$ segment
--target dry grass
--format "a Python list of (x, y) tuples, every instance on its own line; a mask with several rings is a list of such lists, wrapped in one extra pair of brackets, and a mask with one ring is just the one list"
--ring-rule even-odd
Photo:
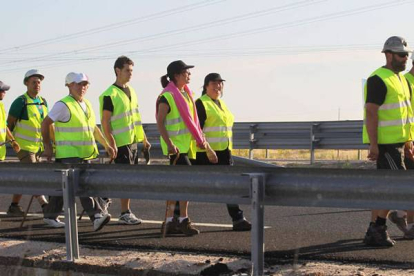
[[(297, 161), (310, 160), (310, 150), (267, 150), (267, 155), (265, 150), (257, 149), (253, 151), (253, 155), (254, 159), (286, 160), (292, 161), (297, 160)], [(356, 160), (367, 160), (368, 150), (317, 150), (315, 152), (315, 160), (349, 161)], [(233, 154), (238, 156), (247, 157), (249, 156), (249, 150), (242, 149), (244, 150), (233, 150)], [(358, 151), (360, 155), (360, 158), (358, 158)]]

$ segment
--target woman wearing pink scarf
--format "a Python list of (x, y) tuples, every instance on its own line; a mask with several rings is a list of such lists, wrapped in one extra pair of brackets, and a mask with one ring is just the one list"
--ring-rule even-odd
[[(164, 155), (169, 156), (170, 161), (170, 165), (191, 165), (190, 159), (195, 159), (197, 147), (207, 150), (207, 155), (212, 163), (217, 163), (217, 157), (214, 151), (210, 147), (205, 138), (199, 125), (196, 107), (193, 98), (192, 93), (187, 85), (190, 81), (191, 74), (189, 70), (195, 66), (185, 64), (183, 61), (179, 60), (169, 64), (167, 68), (167, 74), (161, 77), (161, 83), (164, 89), (158, 97), (156, 109), (156, 116), (157, 124), (161, 137), (160, 136), (161, 145)], [(194, 227), (188, 217), (188, 201), (179, 201), (180, 216), (178, 219), (174, 218), (174, 208), (177, 201), (167, 201), (166, 219), (161, 229), (163, 235), (174, 234), (182, 234), (190, 236), (199, 234), (199, 230)]]

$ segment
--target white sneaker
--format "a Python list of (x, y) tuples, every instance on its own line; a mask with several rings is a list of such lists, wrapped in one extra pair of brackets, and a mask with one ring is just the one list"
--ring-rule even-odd
[(137, 218), (133, 213), (129, 212), (120, 216), (118, 222), (119, 224), (136, 225), (140, 224), (142, 223), (141, 219)]
[(61, 228), (65, 227), (65, 223), (60, 221), (58, 218), (54, 219), (52, 219), (44, 218), (43, 220), (45, 224), (46, 224), (51, 227), (56, 228)]
[(105, 213), (101, 214), (97, 214), (95, 215), (95, 219), (93, 222), (94, 231), (98, 231), (103, 228), (103, 226), (107, 224), (110, 220), (111, 219), (111, 215), (108, 213)]

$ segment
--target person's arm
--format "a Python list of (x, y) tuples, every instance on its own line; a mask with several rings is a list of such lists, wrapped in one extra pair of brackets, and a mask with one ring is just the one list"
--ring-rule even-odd
[(104, 109), (102, 113), (102, 118), (101, 122), (103, 131), (103, 134), (111, 147), (114, 149), (116, 154), (115, 155), (117, 154), (117, 147), (115, 139), (112, 133), (112, 129), (110, 123), (112, 112)]
[(17, 153), (20, 151), (20, 147), (17, 141), (16, 142), (13, 135), (7, 126), (6, 129), (6, 136), (7, 140), (10, 140), (11, 141), (11, 145), (14, 151)]
[(46, 116), (41, 125), (41, 131), (43, 140), (44, 150), (43, 154), (47, 159), (48, 162), (51, 162), (52, 157), (53, 153), (53, 150), (50, 137), (51, 136), (50, 131), (52, 126), (54, 122), (49, 116)]
[(15, 127), (17, 122), (17, 118), (16, 118), (13, 116), (9, 114), (9, 115), (7, 119), (7, 125), (9, 129), (12, 132), (13, 131)]
[(378, 145), (378, 111), (380, 106), (373, 103), (366, 103), (365, 107), (366, 111), (366, 128), (370, 143), (369, 150), (368, 159), (374, 161), (378, 159), (379, 152)]
[(105, 149), (109, 156), (112, 160), (116, 158), (116, 152), (115, 150), (107, 141), (98, 127), (96, 126), (94, 130), (94, 137), (99, 143), (103, 145)]
[(168, 147), (168, 154), (175, 154), (179, 153), (179, 149), (174, 145), (169, 136), (164, 123), (169, 111), (169, 106), (166, 104), (162, 102), (158, 104), (158, 110), (156, 118), (158, 130), (159, 130), (161, 136), (166, 143)]

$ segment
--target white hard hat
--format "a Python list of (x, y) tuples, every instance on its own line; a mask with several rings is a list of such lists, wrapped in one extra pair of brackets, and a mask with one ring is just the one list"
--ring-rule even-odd
[(38, 70), (36, 69), (32, 69), (28, 71), (27, 71), (24, 78), (24, 85), (28, 78), (29, 78), (33, 76), (37, 76), (42, 80), (44, 79), (44, 75)]

